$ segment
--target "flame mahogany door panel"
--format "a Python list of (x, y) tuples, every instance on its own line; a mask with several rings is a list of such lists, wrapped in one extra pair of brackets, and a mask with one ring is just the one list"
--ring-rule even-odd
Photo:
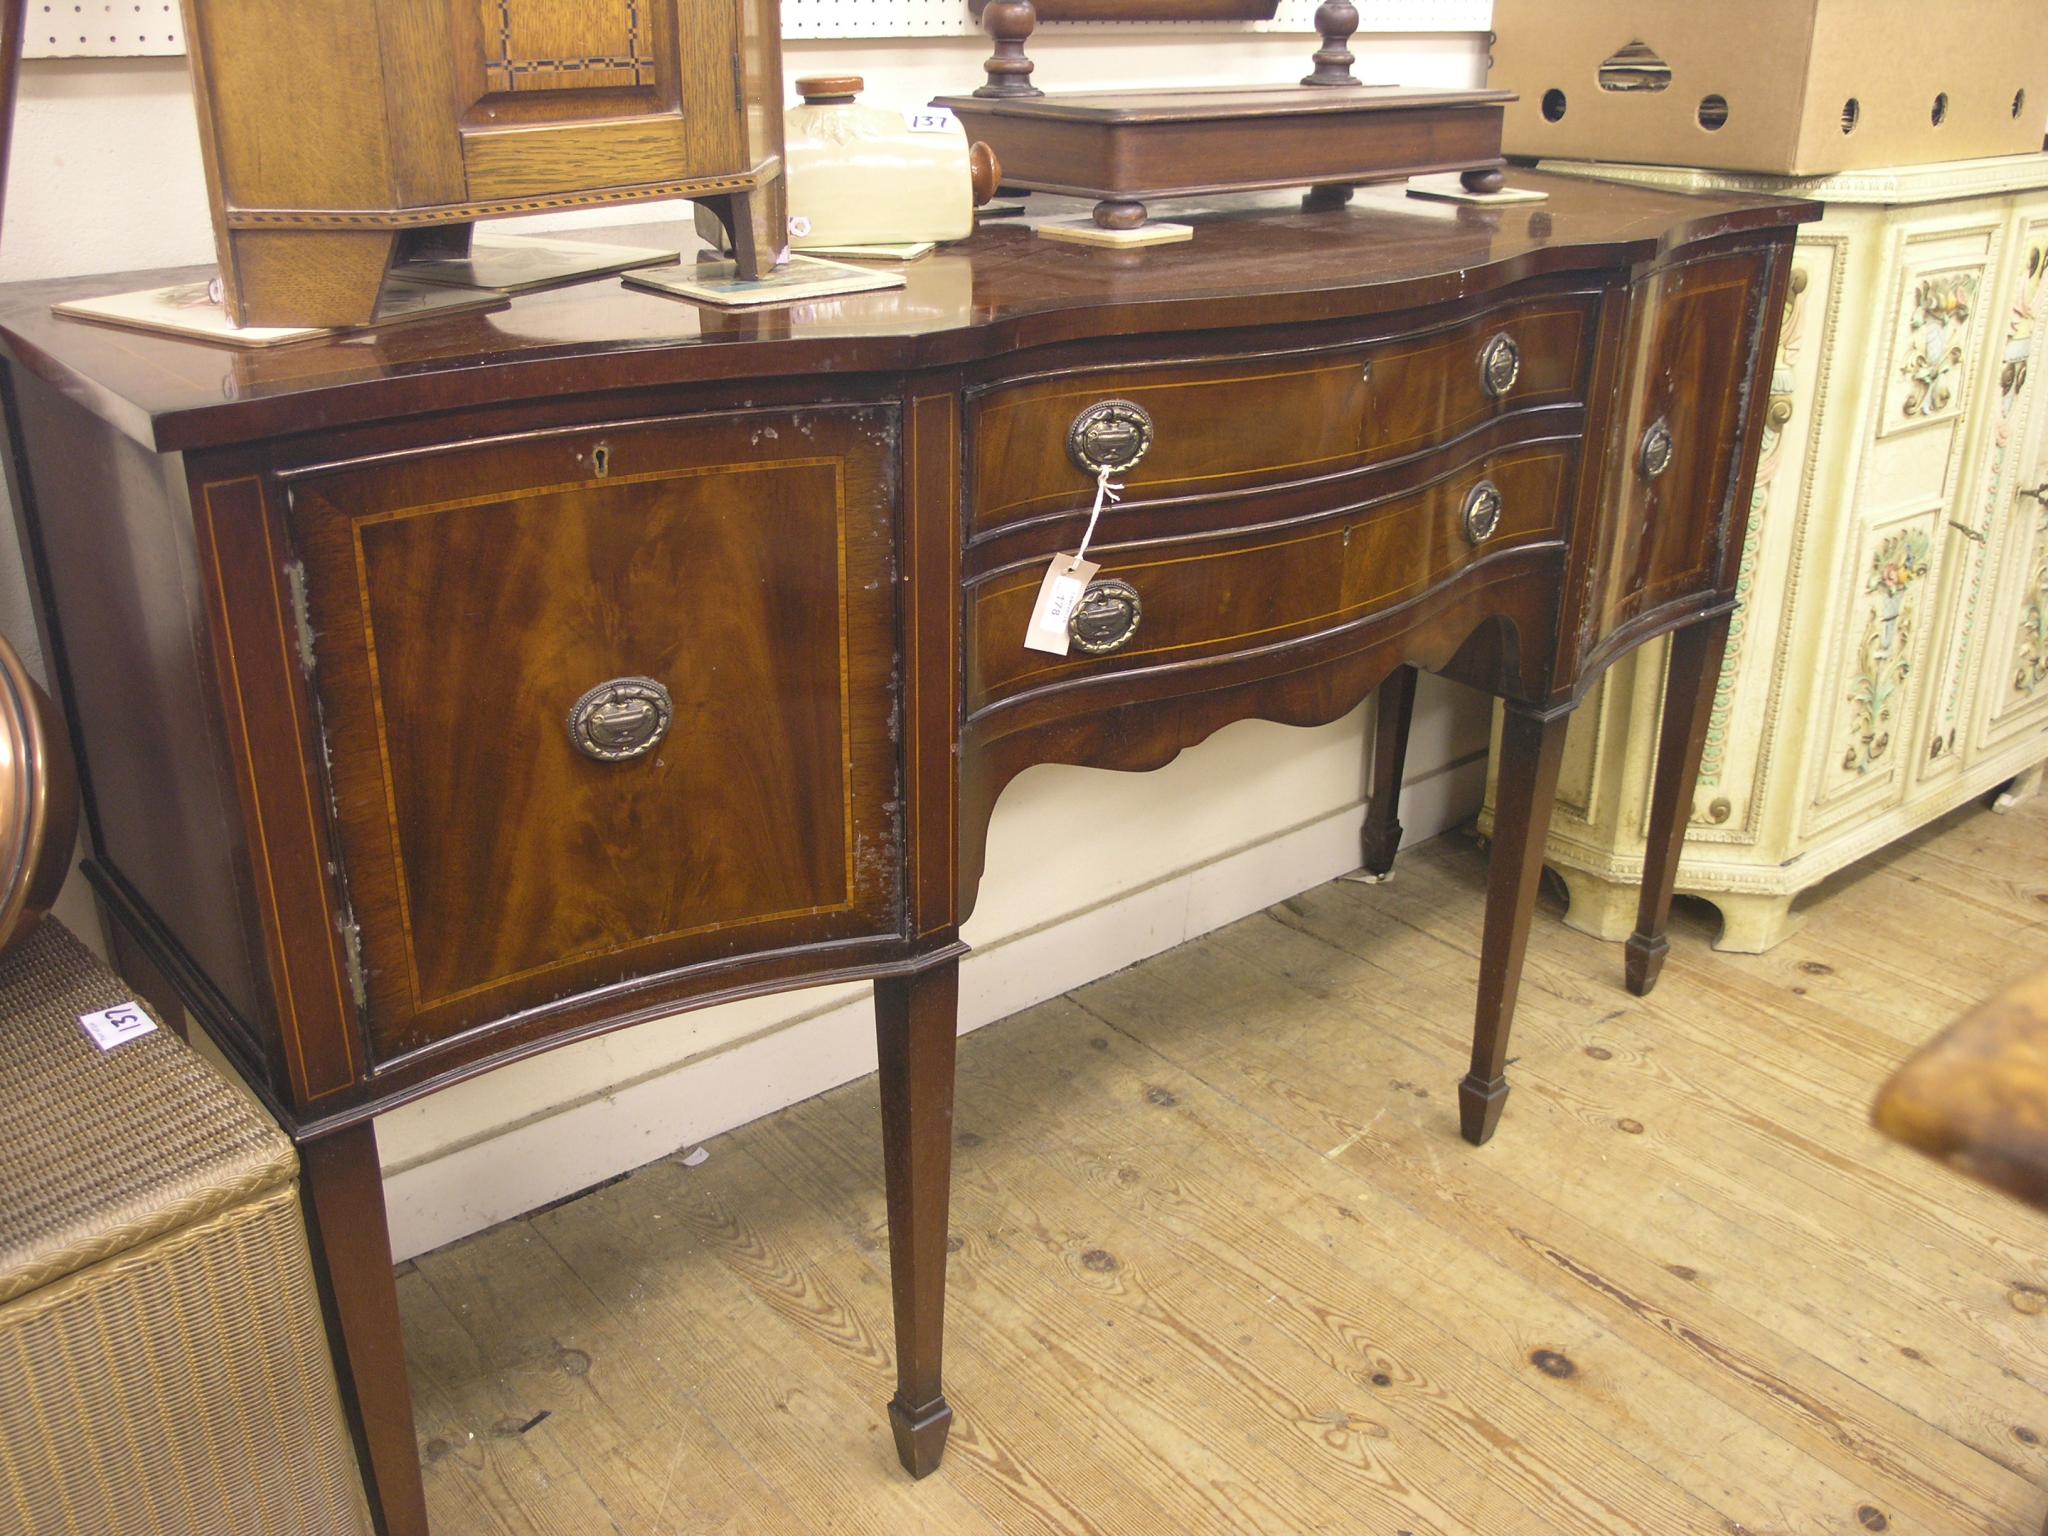
[[(887, 408), (743, 413), (543, 432), (486, 445), (397, 455), (286, 477), (289, 532), (303, 569), (308, 647), (327, 753), (348, 904), (361, 949), (351, 982), (379, 1065), (561, 997), (627, 978), (776, 948), (896, 934), (903, 928), (901, 851), (893, 820), (899, 777), (892, 718), (897, 696), (893, 459), (886, 451)], [(627, 755), (658, 721), (652, 689), (625, 687), (593, 706), (591, 751), (575, 743), (568, 717), (587, 692), (615, 679), (643, 679), (667, 690), (669, 719), (650, 749)]]

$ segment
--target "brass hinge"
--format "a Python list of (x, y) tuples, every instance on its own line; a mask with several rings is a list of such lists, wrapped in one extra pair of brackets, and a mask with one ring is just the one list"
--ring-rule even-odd
[(287, 580), (295, 630), (296, 644), (300, 665), (305, 675), (311, 677), (315, 671), (314, 632), (311, 624), (306, 572), (302, 561), (290, 560), (284, 567)]
[(350, 990), (359, 1012), (367, 1011), (367, 978), (363, 959), (360, 927), (351, 914), (345, 912), (337, 923), (344, 942), (345, 958)]
[(745, 93), (743, 64), (740, 51), (736, 50), (730, 55), (733, 81), (735, 112), (743, 114), (745, 109)]

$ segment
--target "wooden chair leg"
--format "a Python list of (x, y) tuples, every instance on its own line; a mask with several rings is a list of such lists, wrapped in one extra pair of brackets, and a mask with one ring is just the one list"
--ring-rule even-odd
[(1669, 948), (1665, 932), (1713, 703), (1715, 684), (1722, 667), (1731, 619), (1727, 615), (1680, 630), (1671, 637), (1666, 689), (1636, 930), (1626, 942), (1625, 973), (1629, 992), (1647, 996), (1656, 983)]
[(1505, 1065), (1521, 972), (1539, 884), (1569, 712), (1544, 716), (1511, 703), (1505, 708), (1501, 739), (1494, 834), (1491, 851), (1471, 1070), (1458, 1087), (1462, 1133), (1472, 1145), (1483, 1145), (1495, 1131), (1508, 1092)]
[(953, 1414), (943, 1394), (941, 1378), (957, 1030), (957, 958), (911, 976), (879, 979), (875, 985), (879, 1071), (899, 1388), (888, 1407), (900, 1461), (913, 1477), (924, 1478), (940, 1465)]
[(1402, 666), (1386, 679), (1376, 694), (1376, 707), (1371, 795), (1362, 832), (1363, 869), (1369, 874), (1384, 878), (1390, 874), (1404, 832), (1397, 813), (1413, 715), (1418, 672), (1414, 666)]
[(300, 1146), (307, 1222), (340, 1381), (373, 1514), (381, 1536), (427, 1536), (428, 1526), (373, 1123), (363, 1122)]

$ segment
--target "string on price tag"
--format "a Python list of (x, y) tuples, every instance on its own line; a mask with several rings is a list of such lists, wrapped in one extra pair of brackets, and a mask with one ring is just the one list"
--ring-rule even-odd
[(1070, 645), (1070, 622), (1099, 566), (1085, 557), (1105, 505), (1119, 501), (1122, 486), (1110, 480), (1111, 468), (1105, 467), (1099, 471), (1095, 501), (1078, 550), (1055, 556), (1044, 577), (1027, 628), (1024, 643), (1027, 648), (1061, 656), (1068, 654)]

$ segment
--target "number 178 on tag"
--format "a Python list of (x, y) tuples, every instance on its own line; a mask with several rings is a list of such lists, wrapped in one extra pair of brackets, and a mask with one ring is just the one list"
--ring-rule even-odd
[(1056, 655), (1067, 655), (1069, 650), (1069, 625), (1084, 596), (1098, 565), (1072, 554), (1055, 557), (1043, 580), (1026, 630), (1025, 647)]

